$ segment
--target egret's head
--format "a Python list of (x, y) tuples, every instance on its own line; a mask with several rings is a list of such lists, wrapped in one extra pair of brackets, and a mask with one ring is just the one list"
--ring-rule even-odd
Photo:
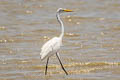
[(59, 13), (68, 12), (74, 12), (72, 10), (60, 8), (56, 11)]

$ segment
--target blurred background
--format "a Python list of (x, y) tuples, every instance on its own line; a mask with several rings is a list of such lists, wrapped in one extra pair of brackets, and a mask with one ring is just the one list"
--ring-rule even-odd
[[(120, 0), (0, 0), (0, 80), (120, 80)], [(44, 74), (46, 60), (40, 62), (40, 57), (39, 55), (41, 46), (50, 39), (55, 36), (59, 36), (60, 32), (61, 32), (61, 28), (59, 24), (56, 19), (56, 10), (61, 7), (73, 10), (74, 12), (61, 15), (65, 28), (65, 35), (63, 39), (63, 46), (60, 52), (61, 59), (69, 75), (67, 77), (61, 68), (56, 56), (51, 57), (49, 62), (48, 73), (47, 77)]]

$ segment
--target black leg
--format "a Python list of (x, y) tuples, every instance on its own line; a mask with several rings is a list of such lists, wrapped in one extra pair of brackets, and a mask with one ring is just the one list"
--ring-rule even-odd
[(47, 71), (48, 65), (49, 58), (48, 56), (47, 60), (45, 72), (45, 75), (47, 75)]
[(64, 67), (63, 66), (58, 54), (57, 52), (56, 55), (60, 63), (62, 68), (66, 74), (67, 76), (68, 74)]

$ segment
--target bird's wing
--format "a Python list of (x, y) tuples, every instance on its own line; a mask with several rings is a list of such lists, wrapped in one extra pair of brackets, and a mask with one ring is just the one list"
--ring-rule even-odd
[(41, 50), (41, 54), (40, 52), (41, 59), (45, 58), (47, 55), (51, 55), (49, 53), (55, 50), (58, 44), (57, 44), (59, 40), (57, 37), (55, 37), (45, 43), (42, 47)]

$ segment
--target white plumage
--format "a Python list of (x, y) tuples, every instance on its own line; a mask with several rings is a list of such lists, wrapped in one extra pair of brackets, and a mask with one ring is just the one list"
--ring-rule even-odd
[(46, 57), (50, 57), (51, 56), (57, 52), (58, 52), (58, 49), (59, 51), (61, 44), (62, 46), (62, 39), (58, 37), (55, 37), (45, 43), (42, 47), (41, 50), (40, 57), (41, 55), (41, 60), (45, 59)]
[(65, 71), (66, 75), (68, 75), (68, 74), (64, 68), (61, 61), (60, 62), (59, 53), (58, 52), (60, 48), (62, 45), (62, 39), (64, 35), (64, 28), (63, 23), (60, 18), (60, 13), (67, 12), (72, 12), (72, 10), (65, 9), (59, 8), (57, 11), (56, 15), (57, 19), (60, 24), (62, 29), (61, 33), (59, 37), (55, 37), (48, 41), (42, 46), (40, 56), (41, 60), (45, 59), (47, 56), (47, 60), (45, 74), (47, 74), (47, 67), (49, 59), (49, 57), (56, 53), (56, 55), (60, 63), (63, 70)]

